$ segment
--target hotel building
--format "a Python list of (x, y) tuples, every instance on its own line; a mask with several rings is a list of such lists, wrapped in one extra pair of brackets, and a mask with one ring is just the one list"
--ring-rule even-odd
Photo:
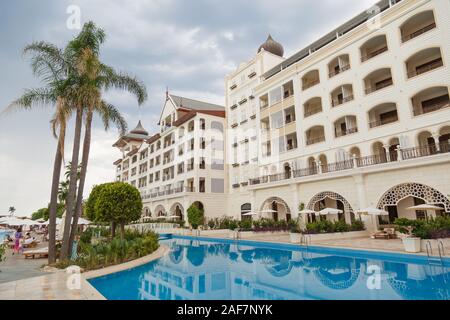
[[(448, 65), (450, 58), (450, 2), (446, 0), (385, 0), (347, 22), (285, 60), (283, 47), (270, 36), (251, 60), (242, 64), (225, 78), (225, 108), (168, 94), (160, 120), (161, 132), (151, 137), (139, 126), (114, 144), (123, 151), (123, 157), (115, 163), (119, 180), (130, 182), (141, 190), (147, 215), (185, 215), (186, 209), (194, 202), (201, 203), (207, 217), (227, 215), (237, 218), (248, 211), (261, 212), (276, 219), (290, 219), (298, 217), (299, 208), (318, 210), (328, 207), (342, 210), (343, 214), (326, 217), (350, 222), (358, 209), (376, 207), (390, 212), (384, 221), (391, 222), (398, 217), (418, 218), (450, 212), (450, 118), (449, 97), (450, 75)], [(442, 211), (432, 212), (412, 211), (406, 208), (425, 203), (442, 207)], [(301, 216), (304, 222), (314, 220), (314, 216)]]

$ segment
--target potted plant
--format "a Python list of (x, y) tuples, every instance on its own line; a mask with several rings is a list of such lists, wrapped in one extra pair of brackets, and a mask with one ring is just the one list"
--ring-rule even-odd
[(403, 233), (408, 235), (406, 237), (402, 239), (403, 244), (406, 252), (411, 253), (417, 253), (421, 252), (421, 238), (419, 237), (414, 236), (413, 231), (415, 227), (411, 225), (399, 229), (399, 230), (402, 234)]

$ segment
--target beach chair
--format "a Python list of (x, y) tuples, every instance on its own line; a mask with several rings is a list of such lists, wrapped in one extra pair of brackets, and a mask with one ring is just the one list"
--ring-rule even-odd
[(43, 248), (34, 250), (30, 250), (23, 252), (24, 257), (25, 259), (32, 258), (32, 259), (39, 258), (37, 259), (47, 258), (48, 256), (48, 246), (47, 248)]

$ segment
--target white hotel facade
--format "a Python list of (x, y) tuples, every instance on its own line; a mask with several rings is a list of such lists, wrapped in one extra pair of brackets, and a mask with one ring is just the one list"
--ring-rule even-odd
[[(232, 216), (237, 218), (247, 211), (268, 212), (276, 219), (292, 219), (298, 216), (299, 207), (315, 210), (327, 207), (342, 209), (344, 214), (327, 218), (351, 221), (356, 211), (371, 206), (389, 211), (386, 223), (398, 217), (421, 218), (427, 213), (405, 210), (410, 206), (423, 203), (436, 204), (443, 208), (442, 212), (428, 212), (429, 216), (450, 211), (450, 114), (449, 99), (450, 77), (450, 2), (445, 0), (378, 1), (377, 7), (354, 18), (287, 59), (283, 58), (283, 47), (270, 37), (260, 48), (256, 56), (225, 78), (225, 107), (196, 101), (167, 94), (160, 120), (161, 132), (150, 136), (140, 125), (115, 144), (124, 154), (116, 163), (117, 179), (135, 185), (142, 193), (146, 215), (186, 216), (186, 209), (195, 201), (203, 207), (207, 217)], [(305, 221), (314, 217), (302, 217)]]

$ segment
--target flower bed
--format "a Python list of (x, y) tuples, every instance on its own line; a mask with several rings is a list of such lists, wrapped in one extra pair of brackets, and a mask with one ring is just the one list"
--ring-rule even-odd
[(76, 260), (57, 262), (56, 267), (61, 268), (65, 268), (72, 265), (77, 265), (85, 270), (93, 270), (130, 261), (150, 254), (159, 248), (158, 235), (152, 232), (147, 232), (141, 233), (136, 231), (126, 230), (124, 239), (117, 237), (112, 239), (108, 238), (93, 238), (95, 232), (89, 229), (80, 236), (78, 248), (78, 256)]

